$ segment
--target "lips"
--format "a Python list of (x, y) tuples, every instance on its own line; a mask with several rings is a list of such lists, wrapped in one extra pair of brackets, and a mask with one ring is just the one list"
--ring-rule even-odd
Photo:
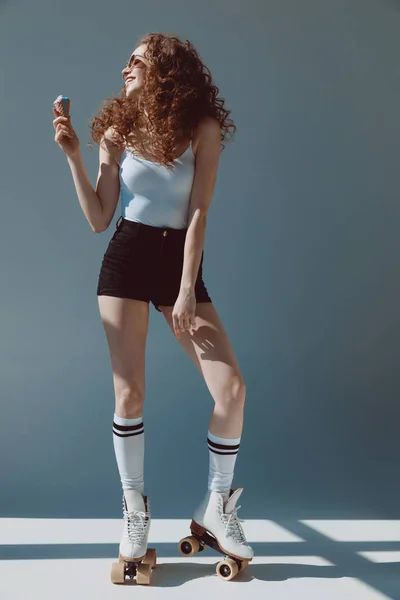
[(136, 78), (132, 77), (130, 77), (126, 79), (125, 84), (128, 84), (129, 82), (134, 80)]

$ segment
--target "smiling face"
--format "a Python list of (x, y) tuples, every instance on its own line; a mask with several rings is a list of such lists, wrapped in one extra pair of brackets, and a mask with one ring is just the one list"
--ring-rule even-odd
[(132, 54), (126, 66), (122, 71), (122, 75), (125, 81), (126, 95), (128, 97), (133, 97), (142, 86), (145, 69), (150, 65), (149, 61), (144, 57), (147, 46), (148, 45), (144, 44), (137, 47)]

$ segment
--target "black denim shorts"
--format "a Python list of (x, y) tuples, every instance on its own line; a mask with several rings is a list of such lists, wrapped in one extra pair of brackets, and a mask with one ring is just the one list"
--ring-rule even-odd
[[(187, 229), (176, 229), (165, 227), (154, 227), (141, 223), (127, 220), (121, 216), (117, 221), (116, 228), (104, 255), (98, 279), (97, 296), (102, 295), (141, 300), (152, 304), (160, 312), (158, 305), (173, 306), (179, 294), (183, 266), (184, 250)], [(204, 302), (212, 302), (202, 278), (203, 251), (194, 290), (197, 303)]]

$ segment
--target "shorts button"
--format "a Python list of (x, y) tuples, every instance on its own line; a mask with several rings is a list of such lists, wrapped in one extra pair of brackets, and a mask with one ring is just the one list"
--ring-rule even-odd
[(166, 229), (163, 233), (163, 236), (166, 237), (168, 232), (167, 231)]

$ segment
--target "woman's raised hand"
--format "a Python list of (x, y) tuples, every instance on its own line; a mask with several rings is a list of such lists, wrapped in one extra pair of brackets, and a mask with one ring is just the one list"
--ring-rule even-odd
[(54, 140), (65, 153), (67, 156), (71, 157), (78, 153), (80, 149), (80, 141), (71, 124), (70, 116), (66, 117), (62, 116), (53, 106), (53, 112), (56, 118), (53, 121), (53, 125), (56, 131)]

